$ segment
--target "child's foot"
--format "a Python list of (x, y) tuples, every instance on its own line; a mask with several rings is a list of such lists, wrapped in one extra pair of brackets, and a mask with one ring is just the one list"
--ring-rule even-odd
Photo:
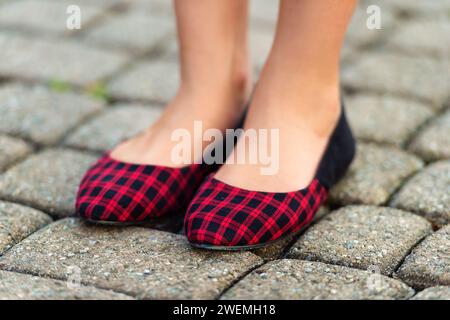
[[(185, 232), (191, 244), (196, 247), (219, 250), (231, 250), (254, 249), (295, 234), (310, 224), (320, 207), (326, 199), (329, 190), (347, 170), (354, 156), (355, 146), (353, 137), (344, 113), (341, 112), (338, 94), (318, 91), (314, 98), (296, 101), (297, 110), (288, 104), (282, 105), (286, 113), (281, 115), (270, 103), (265, 104), (264, 111), (255, 108), (257, 100), (250, 108), (250, 114), (244, 128), (266, 129), (280, 128), (279, 169), (272, 175), (261, 175), (261, 171), (265, 166), (260, 164), (226, 165), (221, 167), (214, 178), (210, 176), (203, 182), (188, 208), (185, 220)], [(242, 137), (233, 151), (238, 152)], [(314, 104), (314, 114), (307, 113), (311, 108)], [(309, 98), (305, 93), (300, 97)]]
[[(201, 121), (203, 130), (213, 128), (223, 131), (227, 128), (233, 128), (241, 118), (248, 93), (249, 87), (245, 77), (232, 78), (237, 80), (220, 82), (218, 74), (210, 83), (200, 82), (201, 90), (184, 85), (156, 123), (140, 135), (121, 144), (108, 155), (104, 156), (87, 171), (80, 185), (76, 203), (77, 215), (91, 221), (99, 222), (135, 224), (149, 221), (181, 211), (187, 206), (201, 183), (215, 167), (194, 163), (194, 154), (180, 163), (171, 158), (172, 150), (179, 142), (171, 139), (172, 134), (179, 129), (186, 129), (194, 139), (198, 139), (193, 133), (194, 121)], [(198, 141), (190, 141), (192, 146), (202, 140), (201, 134)]]
[[(320, 160), (339, 117), (340, 111), (340, 104), (339, 91), (337, 87), (330, 89), (321, 89), (299, 92), (298, 99), (287, 100), (274, 97), (268, 95), (252, 102), (245, 122), (244, 129), (270, 129), (279, 129), (279, 147), (277, 151), (276, 145), (270, 145), (271, 161), (279, 163), (271, 163), (272, 168), (278, 168), (270, 175), (263, 175), (261, 169), (269, 167), (267, 163), (249, 164), (226, 164), (219, 169), (215, 178), (232, 186), (249, 190), (273, 192), (286, 192), (299, 190), (309, 185), (315, 174)], [(230, 157), (234, 156), (240, 145), (247, 142), (240, 138)], [(274, 155), (278, 150), (279, 158)]]
[[(205, 84), (201, 93), (193, 92), (187, 88), (181, 88), (176, 96), (166, 107), (161, 117), (150, 127), (139, 135), (118, 145), (111, 153), (111, 157), (120, 161), (139, 164), (151, 164), (172, 167), (181, 167), (188, 164), (175, 162), (171, 157), (172, 150), (180, 141), (171, 141), (171, 136), (174, 131), (180, 129), (185, 129), (189, 131), (194, 140), (194, 121), (201, 121), (203, 131), (212, 128), (218, 129), (223, 132), (228, 128), (234, 128), (242, 118), (245, 106), (250, 93), (250, 82), (247, 78), (247, 74), (240, 74), (232, 81), (210, 88)], [(194, 162), (195, 155), (192, 149), (190, 163)], [(197, 141), (192, 140), (190, 145), (194, 146)], [(208, 144), (202, 141), (203, 148)]]

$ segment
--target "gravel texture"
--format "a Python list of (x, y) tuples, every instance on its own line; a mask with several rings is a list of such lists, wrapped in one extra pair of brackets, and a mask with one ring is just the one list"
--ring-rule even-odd
[[(131, 52), (136, 53), (136, 51), (147, 51), (152, 49), (167, 37), (174, 32), (175, 23), (173, 21), (143, 12), (139, 10), (131, 10), (119, 16), (110, 16), (99, 24), (86, 33), (86, 40), (90, 43), (116, 49), (124, 49)], [(130, 33), (130, 30), (136, 31)]]
[(0, 256), (14, 245), (22, 240), (32, 233), (52, 222), (52, 219), (47, 215), (37, 210), (20, 205), (2, 201), (0, 201)]
[[(359, 6), (355, 11), (351, 21), (346, 35), (345, 44), (357, 48), (364, 48), (373, 45), (380, 40), (380, 39), (385, 33), (393, 30), (395, 19), (392, 10), (385, 10), (381, 7), (382, 14), (381, 23), (382, 32), (378, 29), (369, 29), (367, 25), (369, 15), (367, 14), (366, 9), (368, 7)], [(376, 4), (380, 7), (380, 2)]]
[(129, 104), (117, 105), (98, 116), (90, 120), (69, 135), (65, 142), (67, 146), (93, 150), (96, 151), (105, 151), (111, 149), (116, 145), (122, 141), (130, 138), (147, 128), (158, 118), (162, 111), (162, 108), (141, 105)]
[(179, 83), (179, 79), (177, 63), (171, 61), (147, 62), (141, 62), (136, 64), (109, 83), (108, 90), (112, 97), (120, 99), (137, 100), (156, 102), (168, 102), (175, 94)]
[(411, 286), (418, 289), (439, 285), (450, 286), (450, 225), (444, 227), (428, 237), (416, 247), (413, 250), (411, 254), (407, 256), (404, 262), (396, 273), (396, 276)]
[(270, 0), (262, 0), (260, 1), (250, 1), (250, 20), (253, 25), (257, 23), (262, 28), (274, 27), (277, 19), (279, 8), (278, 3)]
[(86, 86), (99, 81), (111, 75), (126, 63), (127, 59), (123, 54), (106, 50), (86, 46), (74, 41), (62, 39), (57, 40), (33, 38), (15, 34), (6, 33), (2, 31), (0, 37), (0, 77), (47, 81), (56, 80), (82, 86)]
[(286, 249), (289, 244), (291, 244), (294, 239), (294, 237), (290, 236), (277, 242), (271, 245), (264, 247), (258, 249), (252, 250), (252, 252), (267, 261), (278, 259), (282, 256), (283, 253)]
[(26, 156), (32, 151), (32, 147), (21, 139), (15, 138), (8, 136), (0, 134), (0, 173), (4, 171), (7, 167), (20, 160)]
[(415, 138), (410, 145), (409, 149), (427, 161), (434, 161), (442, 159), (450, 159), (450, 110), (433, 121), (422, 130)]
[(306, 231), (288, 252), (287, 257), (323, 262), (363, 269), (375, 269), (382, 274), (389, 275), (394, 271), (413, 246), (432, 231), (431, 226), (425, 219), (409, 213), (395, 209), (371, 206), (348, 206), (331, 213)]
[(51, 145), (57, 143), (62, 137), (83, 120), (99, 111), (104, 107), (103, 103), (86, 96), (72, 93), (55, 93), (42, 86), (27, 87), (15, 84), (0, 87), (0, 130), (5, 133), (23, 137), (37, 143), (44, 145)]
[(258, 74), (261, 71), (270, 51), (274, 37), (274, 33), (270, 32), (263, 33), (259, 32), (251, 32), (249, 36), (250, 50), (251, 50), (252, 60), (254, 64), (254, 69)]
[[(405, 15), (411, 18), (419, 18), (428, 17), (439, 18), (448, 17), (450, 14), (450, 1), (446, 0), (432, 1), (420, 1), (398, 0), (394, 1), (384, 0), (382, 1), (393, 10), (397, 11), (398, 14)], [(372, 3), (372, 0), (364, 0), (368, 3)]]
[(260, 265), (263, 260), (249, 252), (235, 252), (229, 253), (195, 250), (190, 247), (183, 236), (140, 227), (120, 228), (110, 228), (89, 226), (72, 217), (54, 223), (29, 237), (9, 251), (0, 260), (0, 269), (31, 273), (58, 279), (67, 279), (67, 268), (75, 266), (81, 270), (81, 283), (107, 289), (117, 290), (140, 298), (159, 299), (211, 299), (217, 297), (224, 289), (250, 269)]
[(393, 198), (391, 205), (395, 207), (416, 213), (425, 217), (435, 225), (440, 227), (450, 223), (450, 161), (442, 161), (431, 164), (422, 171), (413, 176), (399, 191)]
[[(20, 1), (10, 1), (2, 6), (0, 13), (0, 26), (5, 29), (19, 29), (27, 31), (47, 33), (47, 32), (59, 34), (69, 33), (70, 30), (66, 28), (68, 15), (66, 11), (69, 5), (81, 5), (75, 0), (41, 1), (29, 0), (22, 0)], [(92, 6), (92, 0), (91, 4), (83, 3), (80, 8), (82, 12), (82, 23), (81, 27), (87, 25), (102, 13), (102, 9), (96, 6)], [(78, 31), (76, 29), (72, 31)]]
[(416, 294), (412, 299), (413, 300), (450, 300), (450, 286), (436, 286), (434, 287), (428, 288)]
[(283, 299), (296, 300), (325, 299), (329, 300), (354, 299), (374, 300), (379, 299), (406, 299), (413, 295), (414, 291), (403, 283), (379, 274), (340, 266), (335, 266), (322, 263), (286, 259), (270, 262), (253, 271), (224, 294), (221, 299)]
[[(251, 251), (262, 258), (267, 261), (277, 259), (281, 257), (286, 250), (292, 243), (298, 235), (294, 235), (286, 238), (277, 242), (272, 245), (253, 250)], [(315, 223), (321, 219), (328, 214), (329, 214), (330, 210), (326, 206), (322, 206), (316, 214), (312, 222)]]
[(441, 17), (441, 18), (413, 20), (403, 23), (400, 28), (389, 37), (387, 43), (387, 48), (390, 50), (398, 50), (412, 55), (427, 56), (431, 55), (441, 59), (448, 59), (450, 48), (448, 41), (450, 37), (450, 17)]
[(65, 282), (57, 280), (42, 278), (30, 275), (4, 271), (0, 271), (0, 300), (128, 300), (133, 298), (126, 295), (96, 288), (91, 286), (83, 286), (76, 282), (74, 277), (72, 282)]
[(63, 217), (74, 213), (75, 203), (75, 198), (79, 183), (86, 170), (97, 159), (94, 156), (74, 151), (54, 149), (50, 149), (29, 157), (24, 161), (13, 167), (0, 176), (0, 198), (11, 201), (22, 203), (39, 209), (56, 217)]
[[(129, 10), (138, 10), (142, 12), (146, 12), (149, 16), (150, 15), (161, 17), (166, 16), (164, 17), (172, 18), (174, 13), (173, 3), (169, 1), (163, 0), (154, 0), (150, 1), (144, 0), (127, 0), (129, 4)], [(85, 1), (92, 1), (90, 0), (82, 0)], [(124, 1), (122, 0), (116, 0), (119, 1)], [(110, 0), (103, 0), (108, 1)]]
[(360, 143), (357, 147), (357, 155), (349, 170), (341, 181), (330, 190), (330, 202), (341, 205), (354, 204), (362, 204), (381, 205), (387, 202), (392, 194), (403, 182), (408, 177), (423, 167), (423, 162), (415, 156), (395, 148), (384, 146), (378, 146), (374, 144), (366, 144)]
[(450, 61), (442, 60), (428, 59), (410, 56), (405, 54), (395, 54), (383, 52), (379, 53), (372, 52), (361, 56), (361, 59), (343, 68), (341, 77), (343, 85), (348, 89), (357, 90), (363, 90), (400, 95), (423, 100), (428, 102), (429, 107), (434, 110), (439, 110), (444, 108), (449, 95), (448, 74), (442, 70), (450, 70)]
[[(411, 100), (399, 98), (388, 95), (364, 94), (360, 94), (346, 99), (346, 109), (349, 121), (355, 135), (359, 139), (380, 143), (392, 144), (399, 147), (405, 144), (423, 123), (433, 116), (433, 112), (424, 104)], [(396, 124), (387, 126), (386, 123)]]

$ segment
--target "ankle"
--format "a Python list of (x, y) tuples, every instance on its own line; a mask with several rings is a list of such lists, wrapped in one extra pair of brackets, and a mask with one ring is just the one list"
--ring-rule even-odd
[[(215, 58), (214, 61), (205, 61), (202, 66), (198, 67), (190, 65), (182, 68), (182, 75), (179, 90), (179, 95), (197, 100), (207, 99), (211, 102), (220, 103), (221, 100), (233, 98), (236, 103), (245, 103), (249, 97), (252, 85), (251, 65), (248, 53), (240, 48), (236, 48), (234, 53), (227, 57), (222, 58), (219, 64)], [(215, 99), (220, 101), (210, 101)]]
[(237, 54), (235, 54), (234, 60), (231, 80), (234, 91), (241, 95), (242, 98), (246, 100), (241, 103), (246, 103), (250, 96), (253, 86), (252, 79), (252, 66), (248, 52), (241, 51)]
[(209, 75), (209, 79), (195, 79), (182, 81), (178, 90), (177, 94), (171, 104), (175, 103), (178, 107), (187, 108), (191, 111), (197, 110), (201, 113), (207, 114), (211, 112), (220, 113), (234, 113), (240, 117), (250, 96), (251, 88), (251, 76), (249, 71), (242, 68), (238, 68), (229, 72), (224, 76), (219, 72), (216, 73), (212, 71)]
[(340, 93), (338, 85), (331, 86), (323, 86), (310, 91), (310, 95), (303, 98), (299, 103), (300, 107), (300, 111), (304, 120), (317, 136), (322, 137), (328, 137), (332, 132), (339, 118), (341, 111), (341, 104)]
[(327, 137), (332, 132), (340, 114), (341, 106), (339, 89), (338, 85), (332, 86), (323, 85), (305, 86), (290, 90), (283, 90), (282, 86), (274, 90), (269, 90), (265, 84), (261, 84), (257, 89), (252, 100), (251, 113), (248, 115), (253, 118), (258, 118), (257, 123), (261, 121), (275, 125), (279, 125), (284, 124), (291, 128), (302, 128), (308, 131), (314, 132), (317, 137)]
[(236, 69), (233, 74), (231, 81), (231, 90), (240, 101), (241, 104), (245, 104), (250, 97), (252, 86), (252, 77), (250, 69), (246, 65), (243, 69), (242, 67)]
[(250, 72), (241, 68), (237, 68), (229, 71), (219, 71), (211, 70), (207, 76), (199, 76), (195, 78), (184, 80), (183, 79), (178, 90), (184, 94), (194, 97), (197, 96), (204, 96), (209, 93), (213, 96), (219, 97), (222, 94), (226, 94), (243, 95), (249, 91), (250, 81), (251, 77)]

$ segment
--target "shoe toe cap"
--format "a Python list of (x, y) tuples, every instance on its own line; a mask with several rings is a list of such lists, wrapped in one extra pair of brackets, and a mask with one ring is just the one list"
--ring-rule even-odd
[(214, 179), (205, 182), (189, 206), (185, 222), (185, 232), (188, 239), (193, 245), (208, 247), (220, 246), (229, 247), (239, 247), (262, 246), (299, 231), (311, 221), (320, 205), (326, 197), (325, 189), (315, 182), (303, 190), (286, 193), (275, 193), (251, 191), (237, 188)]
[[(129, 179), (123, 179), (119, 176), (115, 176), (113, 180), (103, 177), (97, 178), (88, 172), (80, 185), (76, 201), (76, 211), (77, 215), (89, 220), (102, 221), (127, 222), (137, 222), (158, 217), (165, 214), (169, 210), (172, 205), (170, 190), (159, 188), (155, 185), (151, 184), (144, 186), (141, 179), (130, 182)], [(127, 183), (121, 183), (121, 180), (127, 181)]]
[(257, 239), (256, 235), (260, 226), (259, 222), (255, 221), (248, 223), (249, 219), (249, 214), (245, 211), (241, 211), (237, 208), (229, 205), (227, 207), (199, 206), (192, 204), (188, 209), (185, 221), (185, 232), (188, 239), (193, 245), (208, 246), (220, 246), (227, 247), (251, 245), (262, 239)]

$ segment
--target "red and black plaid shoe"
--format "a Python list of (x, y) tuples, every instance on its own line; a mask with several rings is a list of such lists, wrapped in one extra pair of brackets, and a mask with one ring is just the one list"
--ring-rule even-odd
[(293, 192), (281, 193), (250, 191), (232, 186), (215, 179), (211, 173), (202, 185), (189, 206), (185, 220), (185, 232), (189, 241), (193, 246), (208, 249), (228, 250), (251, 249), (261, 247), (297, 233), (310, 224), (314, 216), (327, 197), (329, 189), (341, 178), (348, 168), (355, 154), (355, 142), (343, 110), (340, 118), (331, 136), (314, 178), (307, 188)]
[(215, 168), (204, 164), (195, 164), (180, 168), (174, 168), (152, 165), (144, 165), (125, 163), (114, 159), (107, 153), (94, 164), (87, 172), (82, 180), (77, 194), (76, 211), (78, 215), (92, 222), (111, 224), (132, 224), (148, 222), (182, 209), (186, 207), (204, 178)]

